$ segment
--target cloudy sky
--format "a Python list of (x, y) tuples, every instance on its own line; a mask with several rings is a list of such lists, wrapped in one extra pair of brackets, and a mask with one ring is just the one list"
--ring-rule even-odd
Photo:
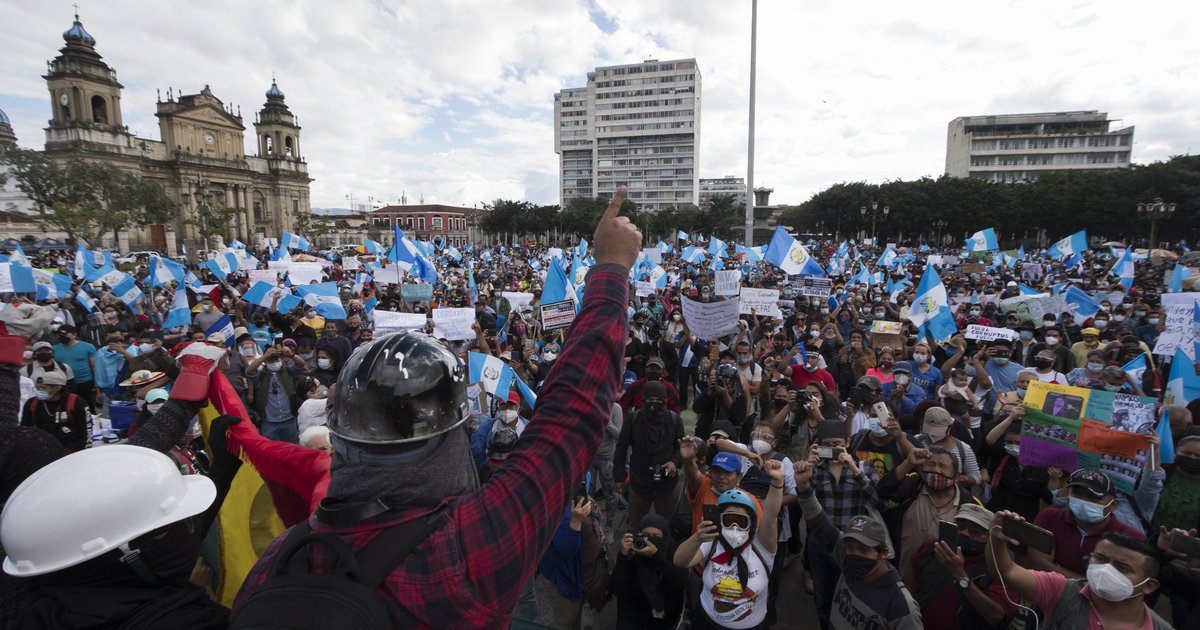
[[(217, 97), (240, 106), (249, 126), (274, 73), (300, 123), (315, 207), (348, 206), (347, 195), (395, 201), (404, 190), (410, 201), (469, 205), (501, 198), (557, 203), (557, 155), (553, 152), (552, 105), (556, 90), (585, 85), (585, 73), (597, 65), (696, 57), (704, 81), (699, 176), (745, 175), (750, 25), (750, 0), (474, 0), (210, 1), (80, 0), (81, 19), (125, 87), (122, 103), (125, 121), (138, 136), (158, 139), (154, 90), (171, 87), (193, 94), (209, 83)], [(958, 115), (1099, 109), (1123, 126), (1137, 125), (1133, 159), (1141, 164), (1200, 149), (1200, 3), (1174, 1), (860, 2), (809, 0), (759, 0), (756, 184), (775, 188), (775, 203), (798, 203), (834, 182), (935, 177), (944, 170), (946, 124)], [(55, 57), (74, 10), (66, 0), (0, 0), (0, 41), (5, 42), (0, 74), (0, 107), (11, 117), (21, 145), (40, 148), (51, 105), (44, 81), (45, 61)]]

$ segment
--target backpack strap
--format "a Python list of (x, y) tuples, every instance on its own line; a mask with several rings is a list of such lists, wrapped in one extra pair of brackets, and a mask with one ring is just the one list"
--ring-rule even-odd
[(356, 554), (361, 571), (360, 580), (366, 586), (373, 589), (378, 588), (412, 550), (422, 542), (436, 529), (442, 518), (445, 509), (444, 505), (433, 512), (421, 518), (416, 519), (384, 529), (362, 549)]

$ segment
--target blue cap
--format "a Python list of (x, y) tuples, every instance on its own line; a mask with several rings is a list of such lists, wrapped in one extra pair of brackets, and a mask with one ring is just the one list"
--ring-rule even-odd
[(729, 472), (742, 473), (742, 462), (741, 457), (733, 453), (725, 452), (721, 452), (716, 455), (711, 462), (710, 467), (715, 467), (720, 468)]
[(637, 380), (636, 374), (632, 371), (626, 371), (623, 376), (621, 386), (622, 390), (628, 389), (631, 384)]

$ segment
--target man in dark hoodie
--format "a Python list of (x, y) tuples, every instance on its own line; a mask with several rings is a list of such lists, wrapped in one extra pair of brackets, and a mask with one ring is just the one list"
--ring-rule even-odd
[[(629, 484), (629, 525), (634, 528), (639, 527), (641, 519), (653, 507), (657, 514), (667, 517), (675, 513), (679, 495), (677, 487), (678, 473), (682, 465), (678, 444), (684, 435), (681, 416), (666, 409), (666, 389), (661, 381), (647, 382), (643, 390), (645, 405), (642, 409), (629, 414), (622, 426), (614, 460), (614, 476), (618, 493), (624, 484), (628, 472)], [(629, 461), (628, 471), (626, 466), (627, 454)]]
[(655, 513), (642, 518), (640, 531), (626, 533), (619, 541), (619, 552), (610, 582), (612, 591), (617, 600), (617, 616), (614, 628), (619, 629), (671, 630), (677, 626), (683, 608), (687, 583), (687, 569), (675, 566), (672, 560), (678, 544), (671, 535), (666, 518)]

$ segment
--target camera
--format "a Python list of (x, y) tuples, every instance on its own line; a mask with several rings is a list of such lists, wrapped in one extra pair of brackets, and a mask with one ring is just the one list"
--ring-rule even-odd
[(841, 457), (843, 450), (841, 447), (832, 447), (818, 446), (817, 449), (818, 457), (825, 460), (835, 460)]
[(664, 465), (650, 466), (650, 470), (652, 481), (657, 482), (661, 482), (666, 475), (666, 470)]
[(639, 550), (646, 548), (646, 537), (644, 533), (640, 532), (634, 532), (633, 537), (632, 544), (634, 549)]

